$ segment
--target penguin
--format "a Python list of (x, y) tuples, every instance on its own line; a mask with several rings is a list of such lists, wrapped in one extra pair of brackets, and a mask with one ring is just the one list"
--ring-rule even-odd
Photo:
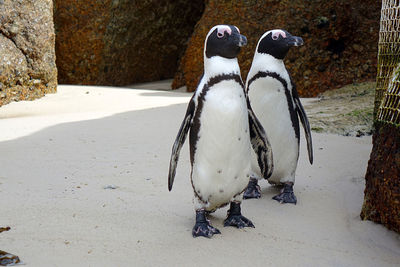
[[(309, 162), (313, 164), (313, 154), (311, 130), (306, 113), (301, 103), (295, 86), (286, 68), (283, 60), (291, 47), (304, 45), (301, 37), (292, 36), (288, 31), (278, 29), (265, 32), (258, 42), (252, 64), (246, 80), (246, 93), (255, 114), (263, 126), (267, 131), (274, 155), (274, 170), (268, 182), (282, 187), (280, 193), (272, 198), (281, 203), (288, 203), (297, 204), (297, 199), (293, 191), (295, 176), (299, 155), (300, 136), (299, 123), (299, 117), (304, 129), (307, 145)], [(252, 172), (248, 187), (244, 195), (244, 199), (253, 198), (261, 198), (261, 193), (258, 181), (262, 176), (255, 157), (253, 155), (252, 166)]]
[(241, 78), (237, 57), (241, 47), (247, 44), (246, 36), (241, 35), (237, 26), (227, 25), (217, 25), (210, 30), (206, 37), (204, 45), (204, 71), (196, 90), (188, 105), (186, 113), (173, 146), (170, 162), (168, 180), (168, 188), (170, 192), (173, 184), (180, 151), (189, 132), (189, 141), (191, 169), (190, 177), (194, 195), (193, 200), (196, 217), (196, 221), (191, 233), (193, 237), (201, 236), (210, 238), (215, 234), (220, 234), (219, 230), (211, 225), (206, 215), (226, 205), (231, 204), (223, 226), (233, 226), (238, 228), (249, 227), (254, 227), (253, 223), (241, 214), (241, 204), (243, 197), (243, 193), (249, 182), (251, 167), (251, 152), (253, 148), (260, 163), (259, 168), (263, 176), (267, 177), (271, 175), (273, 167), (272, 150), (264, 130), (252, 111), (245, 93), (244, 83)]

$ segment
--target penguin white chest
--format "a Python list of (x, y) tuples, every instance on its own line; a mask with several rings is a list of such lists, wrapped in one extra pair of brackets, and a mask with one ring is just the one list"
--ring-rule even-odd
[[(297, 166), (298, 152), (298, 143), (293, 126), (289, 109), (288, 100), (283, 84), (278, 80), (271, 77), (266, 77), (255, 80), (251, 85), (248, 92), (253, 110), (266, 131), (270, 141), (274, 158), (274, 171), (269, 181), (285, 179), (291, 179)], [(291, 105), (294, 105), (291, 95), (289, 99)], [(253, 170), (258, 165), (253, 161)]]
[(210, 88), (203, 100), (203, 104), (200, 116), (200, 127), (197, 140), (192, 173), (192, 183), (197, 195), (201, 196), (202, 200), (208, 202), (208, 209), (213, 209), (232, 200), (233, 197), (243, 191), (247, 185), (250, 170), (251, 148), (248, 126), (248, 116), (245, 95), (241, 86), (236, 82), (232, 80), (226, 80), (218, 83)]

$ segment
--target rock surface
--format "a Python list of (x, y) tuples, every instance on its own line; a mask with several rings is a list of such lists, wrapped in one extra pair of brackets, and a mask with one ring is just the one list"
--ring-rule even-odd
[(379, 36), (378, 67), (376, 86), (374, 117), (374, 124), (373, 145), (365, 179), (366, 186), (364, 193), (364, 201), (361, 213), (361, 218), (365, 220), (370, 220), (382, 224), (388, 228), (400, 233), (400, 116), (400, 34), (398, 27), (400, 20), (400, 1), (383, 0), (382, 5)]
[(8, 103), (12, 101), (26, 100), (30, 100), (41, 97), (46, 93), (52, 93), (56, 91), (57, 83), (57, 71), (55, 61), (55, 52), (54, 47), (55, 39), (53, 21), (52, 0), (21, 0), (17, 1), (5, 0), (0, 0), (0, 66), (0, 106)]
[(302, 47), (292, 49), (286, 58), (286, 65), (292, 75), (301, 96), (315, 96), (324, 91), (352, 83), (375, 79), (376, 73), (376, 59), (380, 12), (381, 5), (380, 1), (371, 0), (301, 1), (303, 0), (283, 1), (272, 0), (264, 1), (223, 1), (209, 0), (202, 17), (196, 26), (186, 51), (172, 85), (173, 89), (186, 85), (189, 91), (193, 91), (197, 85), (198, 80), (202, 73), (203, 65), (203, 47), (204, 39), (210, 28), (217, 24), (233, 24), (239, 27), (240, 31), (248, 38), (248, 46), (242, 49), (239, 58), (243, 78), (245, 79), (251, 64), (255, 48), (259, 38), (265, 31), (276, 28), (286, 29), (294, 35), (301, 36), (306, 44)]
[(379, 122), (375, 124), (376, 131), (373, 136), (373, 146), (365, 179), (366, 181), (365, 196), (361, 214), (361, 218), (365, 220), (371, 220), (378, 223), (381, 223), (390, 229), (400, 233), (400, 184), (399, 180), (400, 174), (400, 133), (399, 128), (391, 124)]
[(59, 69), (59, 82), (70, 84), (125, 85), (134, 83), (164, 79), (173, 77), (178, 65), (178, 59), (185, 49), (188, 37), (191, 33), (195, 24), (203, 12), (203, 1), (180, 1), (167, 0), (157, 1), (153, 0), (141, 1), (114, 0), (96, 1), (55, 0), (55, 13), (57, 65)]

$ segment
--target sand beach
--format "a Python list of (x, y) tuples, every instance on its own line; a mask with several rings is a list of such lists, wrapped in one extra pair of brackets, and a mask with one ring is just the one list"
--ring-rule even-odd
[[(220, 209), (210, 217), (212, 224), (223, 233), (210, 239), (191, 237), (194, 221), (189, 155), (187, 142), (182, 150), (173, 189), (170, 193), (167, 188), (167, 177), (171, 149), (191, 95), (183, 90), (173, 91), (165, 90), (165, 83), (160, 82), (126, 88), (59, 85), (58, 92), (32, 102), (15, 102), (0, 108), (0, 227), (10, 227), (9, 231), (0, 232), (0, 249), (16, 255), (28, 266), (292, 266), (400, 266), (400, 239), (398, 234), (370, 221), (361, 221), (359, 215), (363, 201), (364, 177), (371, 149), (371, 136), (351, 137), (313, 132), (314, 164), (310, 165), (307, 157), (304, 136), (302, 131), (301, 150), (295, 188), (298, 201), (297, 205), (282, 205), (271, 199), (279, 190), (265, 182), (261, 183), (262, 199), (244, 201), (241, 212), (255, 223), (255, 229), (223, 228), (227, 208)], [(312, 101), (308, 99), (305, 103), (306, 110)]]

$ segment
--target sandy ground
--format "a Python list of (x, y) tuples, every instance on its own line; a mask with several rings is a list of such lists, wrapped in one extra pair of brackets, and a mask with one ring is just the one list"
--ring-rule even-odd
[(298, 205), (282, 205), (270, 199), (278, 190), (262, 182), (262, 199), (245, 201), (242, 206), (243, 214), (254, 222), (256, 228), (240, 230), (222, 225), (227, 208), (220, 209), (210, 217), (213, 225), (223, 233), (212, 238), (192, 238), (191, 231), (194, 224), (194, 213), (192, 203), (192, 191), (189, 179), (190, 168), (187, 142), (182, 151), (172, 192), (167, 191), (167, 174), (171, 148), (191, 94), (154, 89), (163, 88), (162, 84), (152, 84), (152, 90), (137, 90), (105, 87), (59, 86), (58, 93), (33, 102), (17, 102), (0, 108), (0, 227), (10, 226), (11, 230), (0, 233), (0, 249), (18, 255), (27, 266), (275, 266), (400, 266), (400, 236), (370, 221), (361, 221), (359, 215), (363, 199), (364, 177), (371, 146), (371, 137), (347, 137), (317, 133), (313, 133), (314, 149), (314, 165), (309, 165), (303, 139), (295, 189), (298, 199)]

